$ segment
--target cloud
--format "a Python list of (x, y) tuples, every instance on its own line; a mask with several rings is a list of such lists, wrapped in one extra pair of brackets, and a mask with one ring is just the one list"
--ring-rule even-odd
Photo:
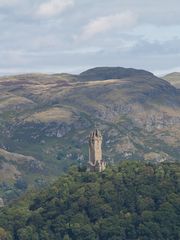
[(80, 47), (82, 48), (77, 48), (65, 50), (62, 51), (63, 54), (73, 55), (77, 55), (75, 56), (80, 55), (95, 54), (102, 52), (104, 50), (100, 47)]
[(68, 8), (73, 6), (74, 4), (74, 0), (51, 0), (49, 1), (48, 1), (44, 3), (42, 3), (39, 7), (37, 11), (37, 15), (45, 17), (50, 17), (55, 16), (66, 10)]
[(0, 0), (0, 7), (3, 6), (9, 6), (14, 5), (19, 2), (17, 1), (19, 0)]
[[(1, 55), (0, 66), (0, 72), (16, 71), (45, 71), (53, 72), (60, 71), (67, 71), (97, 66), (123, 66), (148, 69), (149, 70), (158, 70), (158, 72), (175, 68), (179, 66), (180, 58), (180, 16), (179, 12), (180, 4), (180, 0), (172, 0), (164, 4), (164, 0), (153, 1), (131, 0), (115, 0), (111, 1), (107, 0), (96, 0), (94, 5), (92, 0), (0, 0), (0, 27), (1, 31), (0, 40), (0, 51)], [(78, 41), (74, 41), (73, 35)]]
[(125, 30), (132, 27), (136, 24), (137, 20), (137, 16), (133, 13), (129, 11), (126, 11), (126, 12), (118, 14), (110, 15), (96, 18), (96, 19), (89, 22), (84, 28), (81, 34), (80, 38), (84, 40), (90, 39), (91, 38), (100, 33), (103, 33), (108, 31), (112, 29), (112, 28), (116, 28), (120, 30)]
[(180, 54), (180, 38), (177, 37), (172, 39), (164, 41), (159, 41), (157, 40), (152, 42), (147, 40), (142, 39), (138, 41), (136, 45), (135, 45), (130, 49), (131, 53), (137, 56), (138, 55), (163, 55), (169, 56), (170, 55), (175, 55)]

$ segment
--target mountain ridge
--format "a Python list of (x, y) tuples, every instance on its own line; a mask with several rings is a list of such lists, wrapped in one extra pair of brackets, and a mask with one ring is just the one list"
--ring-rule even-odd
[[(24, 165), (20, 166), (15, 162), (7, 162), (12, 169), (16, 168), (22, 179), (29, 184), (48, 181), (66, 170), (71, 163), (82, 164), (86, 164), (88, 157), (87, 137), (90, 131), (96, 127), (102, 131), (104, 139), (103, 144), (103, 148), (104, 158), (110, 163), (126, 159), (136, 159), (159, 162), (160, 161), (175, 161), (180, 159), (179, 147), (180, 137), (180, 91), (164, 80), (159, 78), (148, 72), (140, 70), (133, 70), (126, 69), (126, 75), (124, 75), (124, 68), (94, 68), (80, 74), (82, 76), (67, 74), (32, 74), (6, 77), (0, 78), (0, 129), (1, 133), (0, 148), (12, 153), (17, 153), (26, 156), (31, 156), (36, 159), (38, 164), (34, 165), (34, 170), (30, 171)], [(6, 160), (1, 156), (0, 164), (4, 164)], [(7, 197), (5, 192), (0, 193), (0, 197)], [(131, 75), (132, 71), (139, 74)], [(39, 163), (43, 169), (39, 169)]]

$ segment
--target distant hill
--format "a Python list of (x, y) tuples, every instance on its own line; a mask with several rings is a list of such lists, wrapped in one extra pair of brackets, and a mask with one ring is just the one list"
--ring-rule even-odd
[(134, 161), (125, 161), (115, 166), (109, 167), (102, 173), (91, 173), (80, 171), (73, 167), (69, 170), (68, 174), (60, 177), (59, 180), (41, 192), (31, 192), (18, 201), (6, 208), (0, 210), (0, 239), (15, 240), (44, 239), (63, 240), (102, 240), (106, 239), (110, 240), (121, 239), (132, 240), (143, 239), (150, 240), (154, 239), (173, 240), (180, 239), (180, 210), (179, 206), (180, 200), (180, 164), (176, 163), (147, 164)]
[(167, 80), (169, 82), (174, 86), (179, 89), (180, 89), (180, 73), (178, 72), (173, 72), (175, 73), (171, 73), (169, 74), (164, 76), (163, 79)]
[(81, 73), (78, 77), (78, 79), (85, 80), (90, 80), (88, 81), (97, 80), (101, 80), (114, 79), (118, 79), (130, 77), (145, 76), (147, 77), (148, 75), (152, 78), (153, 74), (149, 72), (143, 70), (139, 70), (131, 68), (113, 67), (98, 67), (96, 68), (90, 69)]
[[(42, 186), (62, 173), (73, 163), (85, 165), (88, 159), (88, 136), (90, 131), (96, 127), (100, 129), (103, 134), (103, 156), (107, 162), (112, 163), (124, 160), (143, 160), (157, 162), (180, 160), (180, 91), (166, 81), (155, 76), (151, 73), (143, 70), (107, 67), (90, 69), (78, 75), (65, 74), (27, 74), (0, 78), (0, 130), (1, 134), (0, 143), (0, 198), (9, 199), (16, 197), (25, 185), (33, 184)], [(20, 179), (24, 184), (15, 183)]]

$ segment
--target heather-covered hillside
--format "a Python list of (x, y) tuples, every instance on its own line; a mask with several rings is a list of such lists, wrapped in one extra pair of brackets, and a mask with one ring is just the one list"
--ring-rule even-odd
[(133, 160), (137, 159), (155, 162), (171, 161), (180, 160), (180, 91), (165, 81), (146, 71), (133, 69), (119, 68), (95, 68), (84, 72), (79, 75), (63, 74), (48, 75), (44, 74), (29, 74), (5, 77), (0, 77), (0, 130), (1, 134), (0, 143), (0, 197), (8, 200), (15, 197), (31, 183), (41, 187), (64, 171), (72, 164), (86, 164), (88, 157), (88, 143), (87, 138), (91, 130), (97, 127), (103, 132), (103, 157), (107, 162), (112, 163), (126, 159)]

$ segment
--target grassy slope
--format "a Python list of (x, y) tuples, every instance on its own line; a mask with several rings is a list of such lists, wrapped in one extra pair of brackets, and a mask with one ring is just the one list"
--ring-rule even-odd
[[(16, 162), (11, 162), (28, 182), (33, 182), (40, 178), (45, 179), (53, 178), (66, 170), (70, 164), (79, 162), (84, 163), (88, 160), (87, 137), (89, 133), (95, 126), (101, 129), (104, 137), (103, 146), (104, 157), (107, 161), (112, 162), (127, 159), (148, 159), (154, 161), (179, 159), (179, 150), (180, 135), (179, 128), (180, 100), (179, 93), (167, 82), (157, 78), (150, 73), (143, 71), (115, 69), (109, 69), (105, 70), (100, 68), (77, 76), (65, 74), (48, 75), (40, 74), (33, 74), (0, 78), (0, 91), (1, 95), (0, 104), (0, 128), (1, 132), (0, 147), (7, 150), (7, 151), (33, 157), (42, 163), (43, 169), (39, 169), (35, 166), (28, 165), (20, 166)], [(10, 101), (11, 97), (15, 100)]]
[(172, 73), (171, 73), (164, 76), (163, 79), (164, 79), (169, 82), (174, 86), (179, 89), (180, 89), (180, 73), (176, 72)]

